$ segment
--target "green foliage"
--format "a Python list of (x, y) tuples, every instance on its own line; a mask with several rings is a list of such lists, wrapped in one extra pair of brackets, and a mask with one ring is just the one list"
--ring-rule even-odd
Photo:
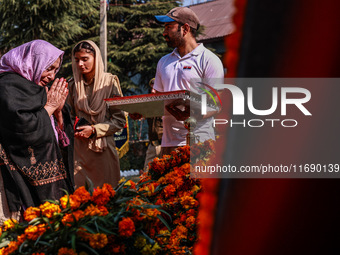
[(161, 1), (150, 0), (152, 1), (116, 1), (116, 5), (111, 5), (108, 14), (108, 53), (109, 61), (108, 70), (118, 75), (120, 79), (124, 94), (139, 94), (146, 90), (149, 80), (155, 76), (157, 63), (160, 58), (166, 54), (172, 51), (167, 45), (162, 35), (163, 31), (163, 27), (155, 22), (154, 15), (161, 15), (166, 13), (171, 9), (178, 5), (178, 3), (161, 0)]
[(97, 1), (93, 0), (88, 1), (72, 0), (60, 0), (56, 1), (48, 0), (33, 0), (29, 1), (25, 0), (3, 0), (0, 5), (0, 15), (1, 19), (0, 34), (0, 50), (5, 51), (29, 41), (36, 39), (43, 39), (50, 42), (57, 47), (66, 47), (70, 41), (78, 39), (78, 37), (86, 32), (87, 24), (89, 19), (97, 18), (98, 14), (98, 10), (96, 9)]

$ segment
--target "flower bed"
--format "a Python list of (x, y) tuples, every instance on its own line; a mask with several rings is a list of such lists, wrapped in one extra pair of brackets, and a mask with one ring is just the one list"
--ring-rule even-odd
[[(19, 223), (11, 220), (6, 221), (1, 229), (0, 246), (0, 254), (83, 254), (191, 254), (197, 235), (198, 194), (201, 190), (201, 183), (199, 179), (190, 178), (190, 146), (179, 147), (176, 152), (174, 152), (161, 158), (155, 158), (150, 164), (149, 172), (143, 174), (138, 183), (123, 180), (114, 190), (108, 183), (96, 188), (90, 187), (80, 187), (72, 194), (67, 194), (58, 201), (48, 201), (38, 207), (29, 207), (24, 214), (24, 221)], [(206, 150), (201, 149), (208, 144), (194, 145), (195, 150), (207, 154)]]

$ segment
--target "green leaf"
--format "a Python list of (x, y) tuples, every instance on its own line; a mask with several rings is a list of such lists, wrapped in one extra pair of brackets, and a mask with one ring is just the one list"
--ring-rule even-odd
[(171, 230), (171, 228), (170, 227), (163, 217), (159, 215), (157, 215), (157, 218), (162, 221), (163, 224), (167, 227), (170, 232)]
[(92, 234), (97, 233), (89, 227), (90, 226), (84, 225), (79, 226), (85, 228), (88, 232)]
[(141, 231), (142, 235), (147, 239), (149, 243), (153, 245), (155, 242), (152, 238), (151, 238), (143, 231)]
[(76, 250), (76, 235), (73, 233), (71, 236), (71, 245), (73, 250)]

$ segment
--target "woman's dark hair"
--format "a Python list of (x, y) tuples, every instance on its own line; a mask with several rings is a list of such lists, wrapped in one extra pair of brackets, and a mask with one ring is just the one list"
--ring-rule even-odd
[(87, 42), (81, 42), (75, 46), (74, 51), (74, 55), (77, 52), (82, 51), (80, 50), (85, 49), (87, 53), (91, 53), (95, 56), (96, 56), (95, 53), (95, 49)]

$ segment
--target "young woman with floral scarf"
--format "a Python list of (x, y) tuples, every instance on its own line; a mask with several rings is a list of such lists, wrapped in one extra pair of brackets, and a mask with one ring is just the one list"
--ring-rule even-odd
[(88, 40), (79, 42), (74, 48), (72, 52), (72, 65), (74, 82), (70, 82), (68, 102), (72, 109), (71, 113), (74, 118), (79, 118), (85, 124), (78, 127), (75, 131), (75, 181), (76, 187), (83, 186), (90, 179), (95, 187), (108, 183), (114, 186), (117, 185), (120, 178), (120, 173), (119, 158), (114, 139), (114, 133), (124, 128), (126, 120), (124, 112), (118, 109), (109, 109), (104, 99), (122, 95), (118, 77), (109, 73), (105, 73), (103, 61), (98, 46), (93, 42)]
[(64, 195), (64, 190), (72, 193), (74, 189), (73, 180), (73, 157), (72, 153), (73, 135), (72, 125), (69, 113), (64, 105), (68, 92), (66, 79), (56, 79), (49, 90), (47, 86), (55, 77), (60, 68), (64, 52), (44, 40), (34, 40), (11, 50), (0, 59), (0, 145), (1, 191), (1, 218), (11, 217), (13, 213), (23, 210), (30, 206), (38, 206), (47, 199), (57, 200)]

